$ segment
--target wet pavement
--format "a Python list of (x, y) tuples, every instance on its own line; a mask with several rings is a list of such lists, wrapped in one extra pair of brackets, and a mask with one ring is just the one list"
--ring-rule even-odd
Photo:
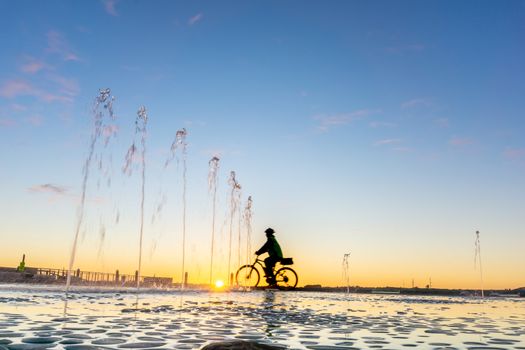
[(432, 297), (389, 295), (264, 291), (218, 293), (170, 290), (142, 290), (138, 297), (133, 289), (125, 290), (86, 288), (72, 292), (64, 315), (64, 295), (60, 287), (0, 286), (0, 350), (68, 349), (72, 350), (121, 349), (195, 349), (217, 341), (230, 340), (244, 340), (277, 345), (293, 349), (462, 349), (480, 350), (501, 349), (525, 349), (525, 298), (513, 298)]

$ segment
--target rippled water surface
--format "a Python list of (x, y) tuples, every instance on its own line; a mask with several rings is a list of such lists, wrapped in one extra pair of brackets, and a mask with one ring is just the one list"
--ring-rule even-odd
[(121, 349), (186, 349), (199, 348), (211, 342), (228, 339), (238, 339), (279, 344), (289, 348), (318, 349), (525, 349), (525, 298), (486, 298), (483, 302), (476, 298), (456, 297), (436, 297), (297, 292), (263, 291), (220, 293), (195, 292), (187, 291), (181, 296), (178, 290), (168, 291), (149, 290), (141, 292), (137, 305), (137, 296), (133, 290), (90, 289), (74, 290), (68, 303), (68, 313), (64, 315), (64, 298), (61, 289), (48, 287), (8, 286), (0, 286), (0, 350), (68, 349), (72, 350)]

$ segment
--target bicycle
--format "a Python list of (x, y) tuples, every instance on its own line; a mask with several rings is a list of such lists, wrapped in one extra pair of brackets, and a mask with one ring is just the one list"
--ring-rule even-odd
[[(244, 265), (239, 268), (236, 273), (236, 281), (238, 286), (249, 288), (255, 288), (259, 284), (260, 278), (260, 274), (257, 265), (259, 265), (265, 272), (265, 266), (264, 261), (257, 256), (254, 262), (250, 265)], [(274, 274), (277, 288), (284, 290), (289, 290), (295, 288), (298, 282), (298, 277), (296, 272), (290, 267), (285, 266), (278, 269)], [(283, 265), (293, 265), (293, 258), (284, 258), (277, 262)]]

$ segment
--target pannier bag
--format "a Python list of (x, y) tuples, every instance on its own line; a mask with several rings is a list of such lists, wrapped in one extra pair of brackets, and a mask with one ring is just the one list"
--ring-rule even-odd
[(280, 263), (283, 265), (293, 265), (293, 258), (282, 258)]

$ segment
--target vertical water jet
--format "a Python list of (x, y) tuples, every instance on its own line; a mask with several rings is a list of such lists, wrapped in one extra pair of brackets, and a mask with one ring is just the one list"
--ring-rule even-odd
[(187, 156), (186, 155), (186, 147), (187, 145), (185, 140), (187, 133), (185, 127), (181, 130), (177, 131), (176, 137), (178, 142), (182, 147), (183, 175), (183, 189), (182, 198), (183, 204), (182, 223), (183, 227), (182, 230), (183, 234), (182, 247), (182, 272), (181, 289), (184, 289), (184, 285), (185, 277), (184, 279), (185, 271), (185, 252), (186, 230), (186, 195), (187, 183), (186, 174), (187, 170), (186, 163)]
[(242, 218), (241, 195), (241, 191), (237, 191), (237, 198), (236, 198), (238, 213), (238, 249), (237, 256), (238, 254), (237, 268), (241, 266), (241, 234), (242, 224), (241, 226)]
[(216, 203), (217, 183), (217, 179), (219, 167), (219, 163), (220, 159), (215, 156), (209, 161), (208, 184), (208, 192), (212, 194), (212, 216), (211, 239), (210, 266), (210, 285), (213, 285), (213, 268), (214, 246), (215, 227), (216, 211)]
[(165, 165), (166, 167), (175, 157), (178, 165), (179, 159), (177, 156), (179, 149), (182, 156), (182, 178), (183, 182), (182, 195), (182, 259), (181, 284), (181, 291), (184, 287), (185, 273), (185, 252), (186, 230), (186, 195), (187, 181), (186, 174), (187, 168), (186, 164), (187, 156), (187, 145), (186, 141), (187, 131), (184, 127), (176, 132), (175, 140), (173, 142), (171, 146), (171, 155), (166, 162)]
[[(135, 136), (132, 144), (128, 149), (125, 159), (125, 164), (122, 170), (126, 175), (131, 175), (133, 162), (136, 155), (137, 149), (135, 143), (137, 135), (140, 135), (141, 153), (140, 159), (141, 161), (141, 180), (140, 217), (139, 240), (139, 248), (138, 267), (136, 281), (136, 287), (138, 292), (140, 285), (142, 259), (143, 241), (144, 219), (145, 184), (145, 179), (146, 159), (145, 161), (146, 149), (147, 126), (148, 118), (146, 107), (141, 106), (137, 112), (137, 116), (135, 122)], [(138, 308), (138, 301), (137, 306)]]
[(343, 270), (343, 280), (346, 285), (346, 293), (349, 294), (349, 261), (350, 253), (345, 253), (347, 254), (344, 254), (342, 266)]
[(482, 264), (481, 255), (480, 236), (480, 232), (476, 230), (475, 247), (475, 257), (474, 261), (475, 267), (476, 269), (477, 263), (479, 260), (480, 280), (481, 297), (484, 298), (483, 276)]
[[(93, 158), (97, 141), (104, 134), (106, 146), (113, 133), (105, 133), (104, 132), (108, 126), (105, 122), (105, 119), (115, 120), (113, 109), (113, 104), (114, 98), (111, 94), (111, 90), (107, 88), (99, 90), (99, 94), (95, 99), (92, 110), (94, 121), (89, 147), (89, 151), (84, 163), (81, 190), (81, 195), (77, 215), (77, 219), (67, 274), (65, 292), (65, 298), (64, 315), (67, 310), (67, 304), (68, 294), (71, 282), (72, 271), (76, 256), (76, 252), (77, 248), (80, 229), (83, 223), (85, 211), (86, 194), (91, 165)], [(113, 131), (117, 128), (111, 128)]]
[(244, 209), (244, 218), (246, 229), (246, 264), (250, 264), (251, 249), (252, 218), (252, 204), (253, 204), (251, 195), (250, 197), (249, 195)]
[(235, 171), (230, 171), (230, 177), (228, 182), (231, 187), (230, 200), (230, 218), (229, 237), (229, 241), (228, 264), (228, 273), (227, 278), (230, 286), (232, 285), (231, 272), (231, 264), (233, 229), (233, 225), (234, 215), (237, 210), (237, 205), (236, 201), (237, 197), (237, 193), (241, 188), (240, 184), (236, 181), (236, 175)]

